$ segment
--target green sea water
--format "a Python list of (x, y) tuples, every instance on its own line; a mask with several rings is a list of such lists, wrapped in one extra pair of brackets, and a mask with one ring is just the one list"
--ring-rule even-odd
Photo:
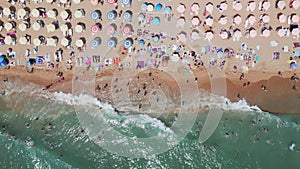
[[(50, 168), (58, 169), (71, 168), (78, 168), (82, 169), (95, 168), (105, 169), (110, 168), (153, 168), (158, 169), (163, 168), (170, 169), (193, 168), (197, 169), (214, 168), (239, 169), (243, 168), (256, 169), (260, 168), (265, 169), (300, 168), (300, 128), (300, 116), (292, 115), (275, 115), (264, 112), (238, 108), (231, 110), (225, 112), (217, 129), (207, 142), (200, 144), (198, 138), (208, 111), (199, 112), (196, 122), (189, 133), (178, 145), (166, 152), (158, 155), (145, 158), (133, 159), (116, 155), (108, 152), (93, 142), (88, 136), (80, 124), (76, 112), (76, 107), (66, 103), (43, 97), (21, 93), (13, 93), (0, 97), (0, 123), (1, 127), (0, 142), (0, 165), (2, 169), (17, 168), (39, 168), (43, 169)], [(146, 132), (141, 128), (141, 124), (148, 125), (159, 121), (160, 125), (166, 123), (159, 118), (154, 120), (149, 117), (146, 123), (141, 118), (146, 117), (136, 114), (123, 115), (117, 114), (108, 117), (111, 122), (117, 119), (135, 121), (126, 125), (110, 124), (118, 130), (145, 137), (145, 133), (152, 135), (157, 133), (158, 128)], [(296, 151), (289, 150), (289, 146), (292, 142), (296, 144)], [(95, 113), (101, 113), (101, 110), (95, 108)], [(140, 118), (140, 124), (136, 123)]]

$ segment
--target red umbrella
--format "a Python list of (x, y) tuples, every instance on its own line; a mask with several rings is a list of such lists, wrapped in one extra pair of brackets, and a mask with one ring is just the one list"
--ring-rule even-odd
[(127, 25), (123, 27), (123, 33), (126, 34), (130, 34), (132, 30), (131, 27), (132, 26)]
[(98, 33), (96, 32), (100, 31), (100, 27), (96, 24), (92, 26), (91, 29), (92, 33)]
[(110, 4), (115, 4), (116, 2), (116, 0), (107, 0), (107, 3)]

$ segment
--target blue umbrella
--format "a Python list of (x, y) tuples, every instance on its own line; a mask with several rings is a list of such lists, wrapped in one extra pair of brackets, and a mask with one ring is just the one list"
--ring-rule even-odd
[(141, 12), (138, 16), (138, 21), (141, 21), (145, 19), (145, 15), (142, 13)]
[(129, 6), (131, 4), (131, 0), (122, 0), (122, 5), (125, 6)]
[(130, 48), (132, 46), (133, 42), (131, 38), (128, 38), (124, 41), (123, 46), (124, 44), (124, 48)]
[(113, 48), (117, 45), (117, 43), (114, 39), (110, 38), (112, 39), (109, 39), (107, 43), (108, 47)]
[(146, 11), (147, 9), (148, 4), (145, 2), (143, 4), (142, 2), (141, 9), (141, 10)]
[(160, 18), (159, 17), (155, 17), (153, 20), (153, 24), (156, 26), (159, 26), (160, 24)]
[(155, 10), (158, 11), (162, 10), (162, 6), (163, 7), (161, 3), (157, 3), (159, 4), (156, 4)]
[(292, 62), (290, 63), (290, 67), (292, 70), (296, 70), (297, 68), (297, 63), (296, 62)]
[(107, 18), (108, 20), (112, 20), (116, 19), (117, 15), (117, 12), (113, 10), (113, 11), (108, 12), (107, 14)]
[(131, 20), (132, 16), (132, 12), (128, 10), (129, 11), (125, 11), (122, 16), (123, 19), (127, 21), (127, 20)]
[(164, 10), (165, 15), (166, 14), (170, 14), (172, 9), (171, 8), (170, 6), (166, 6)]
[(91, 42), (91, 47), (94, 48), (100, 45), (101, 43), (101, 38), (99, 37), (94, 38)]
[(27, 67), (30, 67), (31, 65), (30, 61), (27, 61), (26, 64)]
[(160, 39), (161, 38), (157, 35), (156, 34), (153, 38), (154, 43), (155, 42), (158, 42)]
[(142, 39), (140, 39), (138, 43), (140, 47), (141, 46), (144, 46), (145, 45), (145, 41)]
[(97, 20), (101, 18), (101, 12), (98, 10), (96, 10), (92, 12), (91, 15), (91, 19), (93, 20)]
[(2, 54), (0, 57), (0, 63), (4, 61), (4, 56)]

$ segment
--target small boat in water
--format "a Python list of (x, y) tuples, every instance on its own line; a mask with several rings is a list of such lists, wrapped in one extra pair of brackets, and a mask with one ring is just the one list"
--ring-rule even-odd
[(291, 143), (289, 146), (289, 148), (291, 151), (295, 151), (296, 149), (296, 144), (295, 143)]

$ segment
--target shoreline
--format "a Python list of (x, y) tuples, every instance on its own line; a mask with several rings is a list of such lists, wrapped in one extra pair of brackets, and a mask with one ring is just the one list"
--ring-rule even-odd
[[(225, 97), (229, 99), (232, 102), (236, 102), (245, 98), (248, 104), (258, 106), (261, 110), (269, 112), (273, 114), (300, 114), (300, 84), (299, 80), (293, 80), (289, 79), (295, 74), (292, 72), (285, 72), (281, 75), (273, 73), (266, 73), (253, 71), (249, 71), (249, 73), (245, 75), (244, 79), (240, 80), (237, 78), (240, 73), (226, 73), (226, 83), (227, 93)], [(20, 79), (26, 82), (33, 83), (50, 92), (55, 92), (72, 93), (72, 83), (73, 73), (69, 71), (64, 72), (64, 80), (58, 83), (59, 79), (56, 75), (59, 70), (52, 70), (36, 69), (31, 73), (26, 72), (25, 67), (15, 67), (8, 70), (0, 69), (1, 77), (1, 82), (7, 78), (9, 79)], [(95, 96), (102, 101), (111, 103), (112, 100), (111, 95), (112, 70), (103, 70), (98, 72), (95, 82), (95, 86), (98, 86), (103, 89), (95, 90)], [(211, 86), (209, 77), (206, 70), (195, 69), (194, 72), (195, 77), (197, 77), (198, 90), (203, 89), (211, 93)], [(176, 82), (159, 72), (153, 72), (152, 78), (157, 73), (157, 77), (159, 77), (166, 82), (166, 86), (162, 86), (163, 90), (169, 90), (169, 87), (173, 92), (169, 94), (174, 97), (178, 96), (178, 87), (174, 87)], [(147, 75), (140, 75), (144, 78), (147, 78)], [(260, 87), (266, 86), (265, 91)], [(292, 89), (294, 85), (297, 89)], [(139, 88), (136, 85), (134, 89)], [(102, 77), (98, 77), (99, 73)], [(142, 97), (141, 100), (146, 99)], [(151, 84), (149, 87), (152, 88)]]

